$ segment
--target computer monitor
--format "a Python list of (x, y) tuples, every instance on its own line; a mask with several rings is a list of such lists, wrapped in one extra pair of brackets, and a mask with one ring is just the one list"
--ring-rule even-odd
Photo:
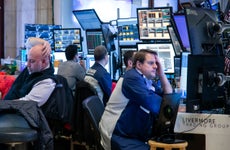
[(176, 56), (180, 56), (181, 54), (182, 51), (183, 53), (183, 48), (181, 43), (178, 38), (178, 37), (175, 32), (174, 28), (171, 26), (167, 26), (168, 31), (171, 39), (171, 41), (173, 45), (173, 46)]
[(211, 5), (211, 9), (217, 12), (218, 18), (219, 21), (223, 21), (223, 19), (221, 15), (222, 15), (220, 4), (220, 2), (216, 2), (212, 4)]
[[(94, 55), (87, 55), (86, 58), (86, 69), (88, 70), (95, 62)], [(110, 68), (111, 70), (110, 65), (110, 61), (109, 61), (107, 65), (105, 67), (107, 71), (107, 72), (111, 73), (111, 72)], [(108, 54), (109, 60), (110, 58), (110, 57)]]
[(187, 84), (188, 68), (188, 56), (192, 53), (188, 52), (182, 52), (181, 55), (181, 65), (180, 65), (181, 67), (180, 72), (181, 70), (180, 75), (181, 73), (180, 84), (180, 88), (182, 92), (181, 98), (182, 97), (184, 99), (188, 98), (187, 97)]
[(110, 52), (115, 50), (116, 49), (114, 41), (114, 39), (116, 35), (116, 34), (112, 32), (113, 27), (109, 24), (111, 23), (103, 23), (101, 26), (103, 36), (104, 40), (104, 44), (106, 47), (109, 54)]
[(67, 61), (65, 54), (65, 52), (55, 52), (53, 53), (54, 59), (55, 60), (60, 60), (58, 61), (63, 62)]
[(176, 139), (176, 137), (174, 131), (175, 124), (178, 111), (178, 109), (180, 102), (180, 94), (178, 93), (174, 93), (170, 94), (167, 94), (163, 95), (162, 102), (160, 107), (160, 111), (158, 116), (157, 117), (153, 131), (154, 136), (153, 139), (159, 142), (167, 143), (171, 144), (173, 143), (177, 143), (184, 142), (184, 140), (182, 140)]
[(120, 51), (121, 65), (121, 74), (124, 74), (126, 69), (126, 67), (124, 63), (124, 56), (125, 52), (130, 51), (137, 51), (136, 45), (135, 47), (133, 46), (127, 47), (129, 46), (126, 47), (120, 47)]
[(171, 24), (170, 19), (171, 19), (172, 7), (157, 7), (153, 8), (137, 8), (137, 17), (138, 21), (139, 39), (142, 40), (170, 40), (170, 37), (167, 28), (167, 26)]
[(218, 30), (218, 15), (216, 11), (208, 9), (199, 8), (195, 8), (191, 7), (192, 8), (186, 8), (185, 11), (187, 26), (189, 35), (189, 39), (191, 48), (191, 54), (193, 55), (206, 54), (211, 55), (209, 54), (219, 55), (223, 55), (223, 51), (221, 39), (221, 35), (217, 34)]
[(149, 49), (157, 52), (160, 59), (163, 67), (164, 67), (164, 72), (170, 74), (174, 73), (174, 57), (175, 55), (174, 50), (172, 44), (173, 43), (137, 43), (137, 48), (138, 50), (143, 49)]
[(83, 10), (74, 10), (73, 13), (76, 18), (81, 26), (83, 30), (96, 29), (100, 29), (101, 27), (101, 23), (102, 23), (95, 10), (93, 9), (85, 9)]
[(53, 30), (54, 36), (54, 51), (57, 52), (64, 52), (67, 46), (73, 44), (77, 46), (78, 48), (78, 52), (82, 52), (82, 46), (81, 29), (79, 28), (64, 28), (60, 29), (57, 29)]
[[(174, 59), (174, 78), (179, 80), (181, 75), (181, 55), (179, 56), (175, 56)], [(177, 82), (179, 82), (178, 80)]]
[(54, 37), (53, 30), (56, 29), (61, 29), (62, 26), (60, 25), (43, 24), (42, 24), (25, 24), (25, 36), (24, 40), (26, 44), (27, 39), (30, 37), (38, 37), (43, 39), (49, 42), (52, 50), (54, 50), (54, 39), (53, 35)]
[(211, 111), (224, 108), (225, 102), (225, 96), (224, 87), (218, 85), (218, 79), (216, 75), (218, 73), (223, 73), (224, 71), (224, 56), (214, 55), (189, 55), (188, 58), (188, 62), (187, 83), (187, 89), (186, 110), (188, 112), (202, 112)]
[(101, 30), (86, 30), (86, 39), (87, 49), (88, 55), (93, 55), (94, 53), (95, 46), (96, 47), (99, 45), (104, 45), (104, 40), (103, 35)]
[(183, 51), (190, 51), (190, 43), (188, 33), (186, 19), (184, 14), (178, 14), (174, 13), (171, 20), (173, 28), (174, 28), (175, 33), (176, 33), (179, 40), (180, 42), (181, 40)]
[(139, 38), (137, 22), (137, 18), (119, 18), (117, 21), (118, 37), (118, 41), (120, 46), (129, 46), (133, 45), (136, 46), (136, 43), (141, 41), (139, 39)]

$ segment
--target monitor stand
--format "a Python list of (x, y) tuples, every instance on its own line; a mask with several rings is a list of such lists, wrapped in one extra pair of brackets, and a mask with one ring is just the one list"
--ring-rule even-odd
[(165, 134), (163, 135), (162, 135), (158, 137), (157, 136), (154, 140), (158, 142), (170, 144), (180, 143), (187, 142), (185, 140), (177, 139), (176, 140), (175, 134)]

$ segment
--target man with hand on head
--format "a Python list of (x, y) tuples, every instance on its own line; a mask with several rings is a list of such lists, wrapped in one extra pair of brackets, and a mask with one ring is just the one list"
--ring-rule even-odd
[(31, 48), (28, 52), (27, 59), (27, 66), (23, 71), (17, 78), (13, 84), (11, 88), (7, 94), (4, 99), (7, 100), (22, 100), (28, 101), (30, 100), (35, 101), (38, 103), (38, 107), (44, 105), (53, 91), (55, 87), (56, 84), (54, 80), (54, 69), (51, 63), (50, 62), (50, 53), (45, 50), (43, 50), (47, 47), (39, 43), (36, 44), (36, 45)]
[[(149, 150), (150, 146), (146, 143), (153, 135), (152, 131), (155, 121), (156, 117), (159, 112), (163, 94), (167, 94), (173, 92), (172, 88), (169, 82), (164, 73), (163, 68), (159, 59), (156, 52), (148, 49), (143, 49), (135, 53), (134, 57), (133, 68), (129, 70), (119, 79), (115, 88), (108, 101), (104, 112), (102, 116), (99, 124), (99, 128), (101, 135), (101, 142), (105, 150)], [(158, 87), (152, 80), (158, 75), (161, 82), (161, 87)]]
[(28, 53), (28, 52), (32, 47), (36, 45), (41, 44), (43, 45), (42, 54), (42, 55), (47, 56), (45, 55), (50, 55), (51, 53), (51, 48), (49, 42), (43, 39), (35, 37), (31, 37), (29, 38), (28, 38), (25, 44), (27, 51), (27, 55)]

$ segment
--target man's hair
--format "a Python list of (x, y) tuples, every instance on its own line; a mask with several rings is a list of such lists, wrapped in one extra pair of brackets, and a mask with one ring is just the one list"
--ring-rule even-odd
[(103, 59), (104, 59), (107, 54), (107, 50), (105, 46), (101, 45), (100, 45), (96, 47), (94, 51), (94, 57), (95, 61), (99, 61)]
[(134, 56), (134, 59), (133, 66), (136, 67), (137, 60), (138, 61), (141, 63), (144, 63), (146, 54), (150, 53), (148, 54), (158, 55), (157, 52), (149, 49), (143, 49), (139, 50)]
[(132, 50), (129, 50), (127, 51), (123, 54), (124, 58), (123, 60), (126, 67), (128, 66), (128, 60), (134, 61), (133, 60), (133, 54), (136, 52)]
[(65, 51), (65, 55), (67, 60), (73, 60), (74, 57), (76, 57), (74, 56), (78, 54), (78, 47), (75, 45), (70, 45), (66, 47)]

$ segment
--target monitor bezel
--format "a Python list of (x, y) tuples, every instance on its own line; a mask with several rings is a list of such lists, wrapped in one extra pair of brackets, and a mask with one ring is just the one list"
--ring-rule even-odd
[[(83, 30), (98, 29), (102, 28), (101, 27), (102, 22), (96, 12), (95, 9), (84, 9), (82, 10), (74, 10), (72, 11), (74, 15), (78, 21), (80, 25)], [(90, 13), (92, 16), (92, 18), (88, 18), (86, 14), (85, 17), (82, 18), (89, 20), (87, 21), (82, 21), (81, 18), (79, 18), (81, 14), (83, 17), (83, 13)], [(93, 18), (96, 22), (92, 22)], [(95, 27), (92, 26), (94, 25), (97, 24), (97, 26)], [(90, 24), (92, 25), (89, 25)]]
[[(136, 42), (137, 51), (139, 51), (140, 50), (139, 45), (155, 45), (153, 44), (157, 45), (161, 45), (165, 44), (170, 45), (171, 49), (172, 47), (172, 51), (170, 51), (170, 54), (172, 56), (170, 56), (172, 60), (171, 59), (172, 67), (169, 71), (168, 69), (168, 71), (164, 70), (164, 73), (169, 74), (174, 74), (174, 58), (175, 54), (172, 43), (171, 42), (157, 43), (142, 42), (138, 42), (137, 44)], [(157, 51), (156, 51), (157, 53), (159, 52)]]
[[(82, 40), (81, 31), (82, 33), (81, 28), (62, 28), (60, 29), (55, 29), (53, 30), (53, 34), (55, 34), (55, 31), (65, 31), (70, 30), (68, 31), (74, 30), (78, 30), (79, 32), (79, 43), (78, 43), (75, 45), (79, 44), (80, 46), (80, 50), (79, 48), (78, 52), (82, 52), (83, 51), (82, 44)], [(64, 52), (66, 47), (67, 47), (67, 46), (62, 50), (57, 50), (55, 44), (56, 44), (55, 35), (53, 36), (54, 40), (54, 51), (57, 52)], [(74, 44), (73, 42), (72, 44)]]
[[(160, 7), (148, 8), (150, 7), (146, 8), (147, 7), (143, 8), (138, 8), (136, 9), (137, 15), (137, 23), (138, 29), (139, 39), (142, 41), (154, 41), (152, 40), (160, 41), (158, 40), (163, 41), (170, 41), (170, 37), (168, 32), (168, 38), (163, 38), (153, 37), (149, 37), (145, 38), (142, 36), (141, 36), (140, 32), (141, 28), (140, 23), (139, 11), (149, 11), (153, 10), (151, 11), (158, 10), (169, 9), (169, 16), (170, 16), (168, 21), (169, 23), (168, 25), (171, 25), (170, 19), (172, 18), (172, 14), (173, 10), (172, 7)], [(165, 31), (167, 31), (167, 26), (167, 24), (164, 28)]]
[[(185, 13), (174, 13), (171, 19), (171, 22), (175, 32), (177, 34), (179, 42), (180, 42), (183, 49), (183, 52), (190, 52), (191, 50), (189, 35), (188, 34), (189, 34), (188, 31), (186, 18)], [(184, 19), (186, 26), (185, 25), (186, 30), (187, 34), (186, 34), (187, 36), (187, 40), (189, 45), (187, 46), (184, 44), (183, 39), (185, 38), (182, 38), (177, 26), (176, 22), (174, 17), (176, 16), (183, 16), (185, 20)]]
[(91, 30), (86, 30), (85, 32), (86, 42), (87, 54), (90, 55), (94, 55), (94, 51), (93, 53), (94, 49), (93, 51), (90, 51), (88, 43), (87, 34), (90, 32), (100, 32), (102, 37), (102, 40), (100, 44), (94, 46), (94, 48), (99, 45), (104, 45), (104, 39), (103, 34), (101, 29), (89, 29)]
[[(183, 46), (180, 40), (180, 38), (178, 38), (178, 36), (173, 26), (169, 25), (168, 27), (167, 25), (167, 29), (168, 29), (171, 40), (174, 50), (176, 56), (180, 56), (182, 54), (180, 53), (184, 51), (184, 50)], [(179, 52), (174, 42), (177, 41), (178, 41), (180, 49)], [(177, 39), (172, 39), (172, 35), (173, 36), (175, 35), (175, 38)], [(170, 31), (173, 30), (172, 32)], [(174, 33), (172, 33), (173, 31)], [(171, 34), (175, 34), (173, 35)]]

